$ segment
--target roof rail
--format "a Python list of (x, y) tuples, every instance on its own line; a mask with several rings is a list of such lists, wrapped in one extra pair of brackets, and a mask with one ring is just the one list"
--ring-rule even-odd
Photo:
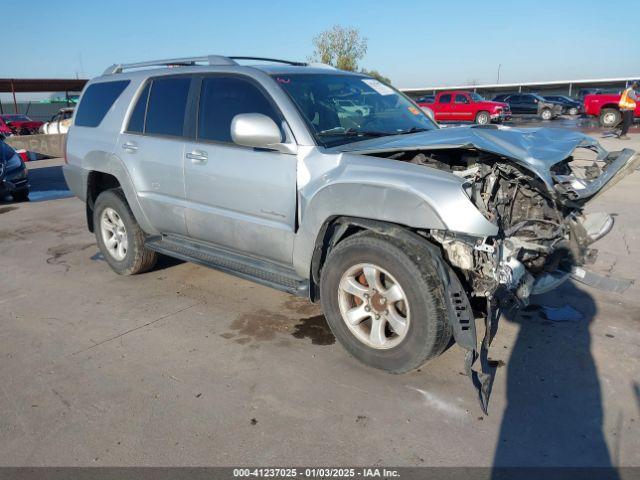
[(121, 73), (125, 70), (129, 69), (159, 66), (190, 66), (195, 65), (198, 63), (205, 63), (211, 66), (218, 65), (238, 65), (235, 61), (228, 57), (216, 55), (211, 55), (207, 56), (189, 57), (141, 62), (126, 64), (114, 64), (107, 68), (103, 74), (106, 75)]
[(293, 66), (307, 66), (309, 65), (305, 62), (290, 61), (286, 60), (270, 58), (263, 57), (243, 56), (231, 56), (227, 58), (234, 60), (254, 60), (272, 62), (285, 64)]
[(141, 62), (126, 64), (114, 64), (107, 68), (103, 74), (106, 75), (121, 73), (125, 70), (130, 69), (159, 66), (192, 66), (198, 63), (204, 63), (210, 66), (231, 65), (238, 65), (235, 60), (255, 60), (286, 64), (294, 66), (308, 66), (307, 62), (298, 62), (264, 57), (244, 56), (230, 56), (211, 55), (207, 56), (189, 57)]

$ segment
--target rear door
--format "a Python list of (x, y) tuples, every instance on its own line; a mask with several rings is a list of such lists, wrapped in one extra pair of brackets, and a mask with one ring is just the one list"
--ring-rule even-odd
[(125, 131), (120, 137), (115, 152), (124, 159), (136, 189), (143, 210), (151, 223), (162, 233), (186, 234), (184, 175), (185, 121), (191, 86), (193, 79), (189, 75), (152, 78), (140, 90)]
[(522, 95), (518, 94), (514, 94), (506, 98), (505, 100), (509, 105), (512, 113), (517, 113), (519, 114), (524, 113), (524, 109), (522, 101)]
[(447, 93), (439, 96), (436, 101), (437, 105), (435, 111), (435, 119), (438, 121), (442, 120), (449, 121), (453, 119), (452, 110), (452, 95)]
[[(269, 116), (279, 125), (284, 125), (283, 116), (272, 99), (255, 80), (245, 76), (228, 74), (213, 74), (202, 77), (197, 106), (198, 110), (195, 140), (188, 143), (185, 151), (186, 219), (189, 237), (291, 266), (296, 215), (296, 156), (275, 151), (240, 146), (232, 142), (230, 131), (232, 119), (240, 113), (259, 113)], [(282, 127), (283, 141), (286, 135)]]
[(538, 102), (537, 98), (532, 95), (526, 94), (528, 95), (521, 95), (522, 99), (522, 107), (523, 113), (530, 114), (538, 114)]
[(472, 107), (470, 98), (467, 94), (457, 93), (454, 98), (454, 102), (452, 108), (452, 119), (460, 121), (473, 121), (475, 117)]

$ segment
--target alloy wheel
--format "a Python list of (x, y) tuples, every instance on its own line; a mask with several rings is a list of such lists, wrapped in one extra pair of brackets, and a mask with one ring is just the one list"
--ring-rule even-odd
[(390, 349), (401, 343), (407, 335), (410, 323), (410, 317), (409, 304), (405, 293), (400, 285), (391, 274), (377, 265), (366, 263), (354, 265), (343, 274), (338, 287), (338, 296), (339, 306), (342, 318), (349, 330), (360, 342), (374, 349)]

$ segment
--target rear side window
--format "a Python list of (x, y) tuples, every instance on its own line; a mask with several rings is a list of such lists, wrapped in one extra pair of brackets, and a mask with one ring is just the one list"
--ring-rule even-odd
[(269, 116), (277, 125), (281, 125), (277, 112), (268, 99), (257, 86), (246, 80), (235, 77), (210, 77), (203, 80), (201, 89), (198, 122), (198, 138), (201, 139), (222, 142), (232, 142), (230, 130), (232, 120), (237, 114), (248, 113), (259, 113)]
[(144, 125), (147, 102), (149, 94), (150, 88), (150, 83), (147, 83), (144, 89), (139, 96), (136, 104), (132, 113), (130, 117), (128, 126), (127, 131), (131, 132), (140, 133), (144, 133)]
[(449, 94), (443, 94), (445, 95), (441, 95), (439, 99), (439, 103), (450, 103), (451, 101), (451, 95)]
[(89, 86), (83, 96), (76, 115), (75, 125), (87, 127), (97, 127), (104, 118), (108, 111), (129, 83), (129, 79), (120, 81), (106, 82), (93, 84)]
[(177, 78), (166, 78), (154, 79), (151, 85), (148, 102), (144, 132), (148, 134), (178, 136), (182, 136), (184, 131), (184, 126), (185, 114), (191, 79), (190, 77), (181, 77)]

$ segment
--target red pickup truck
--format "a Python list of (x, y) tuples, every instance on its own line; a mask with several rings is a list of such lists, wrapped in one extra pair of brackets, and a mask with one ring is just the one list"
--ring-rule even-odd
[(36, 134), (44, 123), (40, 121), (34, 121), (25, 115), (19, 114), (5, 114), (0, 116), (5, 124), (8, 126), (15, 135), (21, 135)]
[[(599, 117), (600, 124), (604, 127), (615, 127), (621, 120), (621, 113), (618, 105), (621, 95), (619, 94), (589, 94), (584, 97), (584, 114)], [(634, 114), (634, 118), (640, 118), (640, 102), (637, 102)]]
[(462, 91), (445, 91), (437, 93), (433, 102), (421, 102), (417, 104), (422, 107), (428, 108), (433, 112), (436, 121), (457, 121), (474, 122), (478, 124), (487, 124), (491, 122), (499, 122), (511, 118), (511, 111), (508, 104), (501, 102), (487, 101), (481, 96), (474, 92)]

